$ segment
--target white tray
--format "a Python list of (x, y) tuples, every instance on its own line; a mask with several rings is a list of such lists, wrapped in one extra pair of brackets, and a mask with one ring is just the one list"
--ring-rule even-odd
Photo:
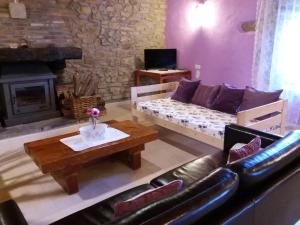
[(92, 142), (85, 142), (83, 139), (81, 135), (78, 135), (62, 139), (59, 141), (61, 142), (69, 147), (73, 150), (77, 152), (82, 151), (95, 146), (104, 144), (120, 140), (129, 137), (129, 135), (121, 131), (114, 128), (107, 128), (105, 134)]

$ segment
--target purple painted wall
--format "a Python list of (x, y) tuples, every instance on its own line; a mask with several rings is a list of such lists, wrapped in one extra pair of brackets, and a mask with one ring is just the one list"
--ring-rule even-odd
[(207, 84), (217, 84), (225, 82), (241, 87), (251, 84), (251, 69), (253, 56), (254, 36), (254, 32), (250, 33), (246, 33), (242, 32), (240, 27), (243, 22), (255, 20), (256, 10), (256, 0), (208, 0), (214, 6), (216, 14), (216, 22), (214, 26), (209, 28), (200, 27), (196, 29), (191, 26), (190, 19), (191, 10), (195, 7), (196, 0), (167, 0), (167, 13), (165, 37), (165, 44), (166, 48), (177, 48), (178, 52), (178, 68), (189, 68), (195, 76), (195, 64), (201, 64), (201, 75), (200, 79)]

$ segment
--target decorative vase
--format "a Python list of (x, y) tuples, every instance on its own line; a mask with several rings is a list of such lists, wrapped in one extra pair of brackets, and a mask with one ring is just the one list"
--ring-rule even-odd
[(100, 124), (96, 124), (95, 128), (93, 124), (92, 124), (85, 126), (84, 126), (79, 129), (80, 133), (80, 134), (85, 142), (92, 142), (104, 136), (105, 133), (108, 126), (107, 124), (101, 123)]

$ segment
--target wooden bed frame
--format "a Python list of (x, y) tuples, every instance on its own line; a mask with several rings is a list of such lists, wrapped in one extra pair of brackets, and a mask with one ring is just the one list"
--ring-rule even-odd
[[(178, 85), (178, 82), (172, 82), (170, 83), (166, 83), (153, 85), (133, 87), (131, 89), (131, 98), (133, 119), (136, 121), (139, 119), (144, 119), (149, 120), (153, 123), (158, 125), (169, 129), (205, 143), (218, 148), (223, 149), (223, 140), (179, 125), (160, 118), (154, 117), (142, 112), (137, 111), (136, 107), (139, 102), (147, 101), (157, 99), (170, 97), (176, 89)], [(284, 135), (285, 129), (285, 118), (287, 107), (287, 100), (281, 100), (265, 105), (247, 110), (243, 111), (237, 113), (237, 124), (243, 126), (260, 130), (267, 130), (274, 126), (278, 126), (277, 130), (272, 130), (272, 132)], [(256, 118), (270, 114), (277, 112), (277, 114), (271, 117), (255, 122), (249, 122)]]

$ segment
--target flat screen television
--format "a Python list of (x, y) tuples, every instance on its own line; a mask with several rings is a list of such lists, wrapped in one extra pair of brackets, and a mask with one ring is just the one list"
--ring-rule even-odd
[(145, 49), (144, 51), (144, 55), (145, 69), (176, 69), (177, 67), (177, 53), (176, 49)]

